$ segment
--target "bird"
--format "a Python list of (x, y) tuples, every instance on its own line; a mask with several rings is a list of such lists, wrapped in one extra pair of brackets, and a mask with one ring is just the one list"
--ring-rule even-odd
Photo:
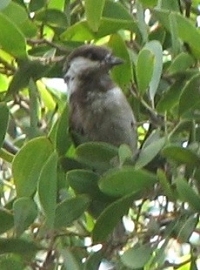
[(109, 71), (116, 66), (125, 63), (122, 59), (114, 55), (110, 49), (104, 46), (99, 46), (91, 44), (86, 44), (74, 49), (68, 56), (63, 69), (64, 73), (64, 79), (67, 85), (69, 96), (69, 123), (70, 129), (75, 145), (79, 145), (80, 143), (89, 141), (96, 142), (103, 142), (111, 144), (118, 147), (123, 144), (128, 145), (132, 151), (136, 151), (137, 147), (137, 141), (136, 120), (133, 112), (122, 90), (112, 79)]
[[(75, 146), (87, 141), (108, 143), (114, 146), (118, 147), (123, 144), (127, 144), (133, 153), (133, 154), (137, 152), (137, 131), (136, 120), (133, 111), (124, 94), (121, 88), (112, 80), (110, 70), (116, 66), (125, 63), (122, 59), (114, 55), (110, 49), (104, 46), (99, 46), (91, 44), (87, 44), (79, 47), (72, 51), (68, 56), (63, 69), (65, 83), (66, 81), (69, 97), (69, 122), (70, 130)], [(119, 222), (114, 229), (109, 242), (116, 243), (124, 241), (125, 229), (122, 221)]]

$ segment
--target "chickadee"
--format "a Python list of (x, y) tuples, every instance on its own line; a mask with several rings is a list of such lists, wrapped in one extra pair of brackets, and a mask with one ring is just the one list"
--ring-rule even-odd
[(113, 55), (111, 51), (105, 47), (92, 45), (83, 45), (73, 51), (68, 57), (64, 70), (64, 79), (68, 87), (70, 112), (69, 121), (71, 131), (76, 145), (80, 144), (79, 138), (84, 138), (84, 141), (97, 141), (109, 143), (117, 147), (122, 144), (126, 144), (134, 151), (137, 147), (137, 142), (136, 123), (134, 115), (130, 106), (125, 96), (120, 88), (113, 81), (110, 76), (109, 71), (115, 66), (123, 63), (123, 60)]

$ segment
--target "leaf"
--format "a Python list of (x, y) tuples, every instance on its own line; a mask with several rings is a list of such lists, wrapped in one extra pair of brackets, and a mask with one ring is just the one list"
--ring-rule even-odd
[(181, 227), (182, 228), (179, 228), (177, 239), (178, 239), (179, 243), (186, 243), (188, 242), (190, 237), (194, 231), (198, 223), (198, 217), (196, 217), (193, 215), (191, 216), (185, 220), (184, 221), (184, 222)]
[[(108, 43), (108, 47), (109, 45), (112, 49), (113, 54), (121, 58), (124, 62), (123, 64), (119, 66), (114, 68), (112, 71), (112, 77), (116, 83), (120, 86), (124, 88), (125, 85), (129, 84), (132, 78), (132, 64), (130, 60), (130, 57), (128, 52), (127, 47), (124, 41), (120, 35), (118, 34), (112, 34)], [(123, 77), (122, 75), (123, 73)]]
[(151, 257), (152, 253), (152, 249), (149, 244), (145, 244), (143, 245), (136, 245), (135, 247), (131, 248), (130, 248), (126, 251), (124, 253), (121, 257), (121, 259), (124, 265), (131, 268), (132, 269), (138, 269), (142, 268), (147, 264)]
[(67, 248), (60, 250), (61, 256), (62, 254), (63, 262), (64, 269), (75, 270), (81, 270), (82, 268), (82, 264), (79, 257), (77, 253), (78, 252), (70, 248)]
[(56, 148), (58, 152), (59, 155), (65, 155), (70, 146), (71, 146), (72, 142), (68, 131), (69, 127), (68, 118), (69, 120), (69, 107), (67, 103), (58, 121), (58, 125), (56, 135)]
[(162, 48), (161, 44), (158, 41), (154, 40), (149, 42), (144, 46), (144, 49), (146, 49), (150, 51), (154, 56), (155, 57), (154, 60), (153, 73), (149, 86), (149, 92), (151, 100), (153, 101), (159, 84), (162, 72), (163, 63)]
[(152, 142), (151, 144), (146, 147), (141, 149), (140, 153), (135, 165), (135, 168), (141, 168), (143, 167), (153, 160), (156, 155), (161, 151), (165, 144), (166, 140), (166, 138), (161, 138), (156, 141)]
[(90, 142), (82, 144), (76, 149), (75, 155), (76, 153), (77, 160), (93, 168), (100, 170), (106, 170), (112, 167), (113, 167), (112, 160), (116, 157), (118, 153), (117, 148), (111, 145), (106, 143), (96, 142)]
[(85, 3), (85, 9), (87, 21), (91, 29), (95, 32), (98, 30), (100, 23), (100, 21), (102, 14), (104, 8), (105, 0), (96, 0), (95, 5), (93, 0), (86, 0)]
[(170, 181), (167, 179), (166, 174), (163, 170), (159, 169), (157, 171), (158, 178), (162, 188), (163, 189), (165, 194), (169, 199), (169, 200), (173, 201), (177, 200), (176, 199), (173, 189), (171, 188)]
[(156, 6), (157, 2), (157, 0), (138, 0), (146, 7), (151, 7)]
[(16, 186), (17, 196), (20, 197), (27, 197), (31, 196), (35, 192), (40, 173), (45, 162), (53, 152), (53, 146), (47, 138), (43, 137), (39, 137), (29, 141), (28, 143), (24, 145), (14, 158), (12, 166), (13, 172), (14, 182)]
[(29, 60), (25, 60), (20, 64), (19, 68), (14, 75), (11, 81), (8, 89), (6, 95), (5, 99), (6, 99), (12, 95), (17, 94), (19, 91), (20, 90), (26, 87), (29, 83), (30, 79), (36, 80), (42, 77), (47, 69), (40, 61), (36, 60), (31, 61)]
[(162, 155), (179, 163), (180, 165), (181, 163), (186, 164), (192, 166), (199, 166), (200, 162), (200, 158), (198, 157), (196, 153), (195, 153), (191, 150), (187, 148), (184, 148), (179, 146), (173, 145), (172, 145), (165, 147), (162, 151)]
[(44, 165), (41, 171), (38, 184), (38, 191), (40, 202), (44, 211), (46, 218), (46, 225), (51, 229), (54, 227), (55, 213), (57, 197), (57, 175), (58, 157), (56, 153), (55, 152), (50, 155), (50, 156)]
[(21, 257), (20, 259), (19, 256), (12, 254), (5, 254), (0, 256), (0, 269), (2, 270), (6, 270), (10, 269), (15, 270), (20, 270), (24, 269), (25, 265)]
[(179, 79), (173, 83), (166, 91), (166, 92), (162, 94), (161, 98), (158, 102), (156, 108), (158, 112), (159, 113), (163, 113), (166, 111), (168, 112), (175, 107), (178, 103), (182, 92), (185, 85), (185, 81), (183, 79)]
[(12, 0), (1, 0), (0, 3), (0, 10), (4, 9), (7, 5), (8, 6), (11, 1)]
[(180, 178), (176, 179), (176, 184), (177, 190), (181, 200), (188, 203), (193, 210), (197, 212), (200, 212), (200, 197), (192, 188), (183, 178)]
[(1, 219), (0, 226), (0, 234), (2, 234), (11, 229), (14, 225), (14, 219), (12, 214), (7, 211), (3, 209), (0, 209), (0, 221)]
[(36, 203), (30, 198), (24, 197), (23, 197), (16, 200), (13, 205), (14, 219), (14, 224), (17, 236), (19, 236), (33, 223), (37, 216), (38, 212)]
[(183, 72), (194, 64), (194, 59), (191, 55), (187, 54), (189, 53), (181, 52), (172, 62), (168, 69), (168, 72), (170, 75), (175, 74), (181, 72)]
[(92, 238), (94, 243), (102, 242), (106, 240), (109, 234), (112, 232), (119, 222), (124, 215), (127, 214), (129, 207), (132, 205), (133, 201), (133, 194), (129, 194), (128, 196), (125, 196), (111, 204), (101, 213), (96, 222), (94, 228), (92, 232)]
[(179, 108), (179, 113), (181, 116), (189, 110), (193, 108), (194, 106), (200, 102), (200, 75), (198, 74), (194, 76), (186, 83), (186, 84), (184, 88), (180, 97)]
[(89, 256), (86, 260), (84, 264), (84, 266), (83, 270), (90, 270), (99, 269), (99, 267), (103, 258), (103, 254), (102, 250), (100, 250), (94, 253), (89, 255)]
[[(26, 44), (24, 35), (22, 33), (16, 25), (4, 15), (1, 12), (0, 15), (0, 30), (1, 28), (0, 35), (0, 44), (3, 49), (7, 52), (16, 57), (24, 58), (27, 57), (26, 48)], [(8, 34), (9, 32), (9, 36)]]
[(0, 147), (1, 149), (6, 133), (8, 124), (9, 116), (9, 112), (8, 108), (5, 103), (1, 102), (0, 105), (0, 114), (1, 118), (0, 123)]
[(43, 248), (38, 245), (37, 245), (33, 242), (28, 241), (23, 239), (13, 238), (5, 239), (7, 238), (0, 238), (0, 254), (11, 253), (15, 253), (19, 254), (23, 256), (27, 254), (30, 254), (35, 253), (39, 250)]
[(87, 196), (83, 195), (81, 195), (71, 199), (67, 199), (59, 204), (56, 209), (55, 222), (55, 228), (59, 228), (71, 225), (73, 221), (77, 220), (84, 212), (88, 207), (90, 201)]
[(140, 51), (137, 59), (136, 68), (136, 73), (137, 83), (138, 89), (142, 96), (143, 93), (144, 94), (148, 87), (151, 80), (153, 74), (154, 60), (155, 56), (154, 55), (151, 51), (144, 48)]
[(98, 181), (99, 177), (98, 174), (95, 173), (91, 171), (83, 170), (77, 169), (79, 170), (73, 170), (68, 172), (67, 175), (67, 179), (69, 183), (69, 184), (74, 190), (77, 194), (87, 194), (92, 197), (96, 199), (101, 198), (106, 196), (100, 191), (100, 190), (98, 186)]
[(44, 9), (46, 10), (41, 10), (36, 13), (34, 18), (36, 21), (40, 21), (44, 24), (49, 25), (53, 27), (57, 27), (61, 28), (66, 29), (67, 26), (68, 28), (68, 21), (67, 17), (65, 13), (59, 10), (55, 9)]
[(118, 169), (114, 169), (109, 171), (100, 178), (99, 183), (100, 190), (106, 194), (112, 196), (123, 196), (127, 195), (131, 193), (136, 193), (144, 191), (148, 189), (154, 185), (157, 181), (157, 176), (144, 170), (138, 170), (134, 168), (130, 167), (124, 167), (126, 168)]

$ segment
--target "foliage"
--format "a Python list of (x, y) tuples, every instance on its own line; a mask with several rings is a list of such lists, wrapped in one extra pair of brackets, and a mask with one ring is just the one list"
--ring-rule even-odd
[[(0, 269), (86, 269), (98, 269), (100, 264), (105, 261), (111, 263), (115, 269), (165, 269), (170, 266), (174, 269), (198, 269), (200, 193), (200, 77), (199, 73), (200, 43), (200, 33), (197, 25), (198, 1), (174, 0), (82, 0), (0, 0), (0, 147), (1, 168), (0, 179)], [(65, 58), (71, 50), (86, 42), (112, 47), (114, 53), (125, 60), (124, 65), (116, 68), (112, 74), (114, 79), (123, 89), (129, 100), (137, 119), (138, 127), (138, 143), (140, 151), (133, 162), (129, 149), (123, 144), (119, 149), (104, 143), (86, 142), (75, 149), (68, 132), (68, 115), (67, 94), (56, 90), (45, 78), (62, 78), (62, 68)], [(123, 243), (112, 243), (109, 236), (123, 216), (127, 217), (133, 226), (133, 230), (128, 231)], [(175, 244), (180, 250), (186, 245), (190, 248), (188, 253), (178, 253), (179, 261), (169, 261), (168, 252)]]

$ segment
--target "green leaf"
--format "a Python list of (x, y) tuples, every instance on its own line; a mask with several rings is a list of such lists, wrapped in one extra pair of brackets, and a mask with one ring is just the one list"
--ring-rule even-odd
[(82, 270), (90, 270), (99, 269), (99, 267), (103, 258), (103, 254), (102, 250), (100, 250), (94, 253), (89, 255), (89, 256), (86, 260), (84, 264), (84, 269)]
[(159, 84), (162, 72), (163, 62), (162, 48), (161, 44), (157, 41), (155, 40), (153, 40), (145, 44), (144, 49), (145, 49), (149, 50), (154, 56), (154, 60), (153, 73), (149, 86), (149, 92), (151, 100), (153, 101)]
[(14, 75), (11, 81), (8, 89), (6, 95), (5, 99), (6, 99), (12, 95), (17, 94), (19, 90), (20, 90), (26, 87), (29, 83), (30, 79), (36, 80), (42, 77), (47, 69), (47, 67), (42, 64), (41, 63), (40, 61), (36, 60), (32, 61), (28, 60), (26, 60), (22, 62), (22, 63), (19, 67), (19, 68)]
[(68, 121), (69, 117), (69, 107), (67, 103), (58, 121), (58, 125), (56, 135), (56, 148), (58, 152), (59, 155), (65, 155), (70, 146), (71, 146), (72, 142), (70, 135), (68, 131), (69, 125)]
[(185, 86), (185, 80), (181, 79), (178, 79), (176, 82), (171, 85), (170, 86), (166, 91), (166, 92), (162, 94), (161, 98), (158, 102), (156, 108), (159, 114), (160, 113), (164, 113), (166, 110), (167, 112), (169, 111), (175, 107), (178, 103), (184, 86)]
[(181, 72), (185, 72), (185, 70), (192, 66), (194, 63), (194, 59), (191, 55), (187, 54), (189, 53), (181, 52), (173, 61), (169, 67), (168, 70), (168, 72), (170, 75), (175, 74)]
[(99, 186), (101, 191), (111, 196), (123, 196), (127, 195), (131, 193), (136, 193), (144, 191), (150, 188), (157, 182), (157, 176), (144, 170), (137, 170), (134, 168), (130, 167), (126, 167), (126, 168), (119, 169), (115, 169), (111, 170), (102, 176), (99, 181)]
[(156, 6), (158, 0), (138, 0), (146, 7), (152, 7)]
[(0, 210), (0, 221), (1, 219), (0, 226), (0, 234), (2, 234), (11, 229), (14, 225), (14, 219), (12, 214), (5, 210), (1, 209)]
[[(124, 88), (125, 85), (129, 84), (132, 78), (132, 64), (130, 60), (130, 57), (128, 52), (127, 47), (124, 41), (120, 35), (118, 34), (115, 34), (111, 35), (108, 45), (109, 46), (112, 48), (113, 54), (119, 57), (124, 60), (124, 63), (123, 64), (119, 66), (114, 68), (112, 71), (112, 77), (117, 84), (123, 88)], [(123, 73), (123, 77), (122, 75)]]
[[(177, 13), (170, 11), (170, 12), (174, 14), (174, 20), (176, 20), (177, 30), (178, 36), (181, 40), (189, 45), (193, 52), (195, 56), (199, 58), (200, 56), (200, 50), (199, 46), (200, 42), (200, 32), (192, 22), (187, 18)], [(158, 10), (154, 9), (153, 13), (156, 17), (164, 26), (170, 33), (169, 13), (169, 11)]]
[(30, 198), (24, 197), (23, 197), (16, 200), (13, 205), (14, 219), (14, 224), (17, 236), (19, 236), (33, 223), (37, 216), (38, 212), (36, 203)]
[(0, 147), (1, 149), (4, 140), (7, 129), (9, 117), (9, 112), (8, 108), (5, 103), (1, 102), (0, 105), (0, 114), (1, 118), (0, 123)]
[(0, 10), (4, 9), (4, 8), (10, 4), (11, 0), (1, 0), (0, 3)]
[(164, 156), (177, 162), (180, 164), (182, 163), (185, 164), (192, 166), (199, 166), (200, 162), (200, 158), (198, 157), (196, 153), (195, 153), (191, 150), (187, 148), (185, 148), (178, 146), (171, 145), (166, 147), (162, 150), (162, 153)]
[(186, 180), (182, 178), (178, 178), (176, 181), (176, 184), (177, 190), (181, 200), (188, 203), (193, 210), (199, 212), (200, 212), (200, 197), (192, 188), (186, 181)]
[(152, 249), (150, 245), (149, 244), (145, 244), (143, 245), (137, 245), (132, 248), (130, 248), (126, 251), (124, 253), (121, 257), (121, 259), (124, 265), (131, 268), (132, 269), (139, 269), (144, 267), (148, 262), (151, 258), (152, 254)]
[(93, 0), (86, 0), (85, 3), (85, 9), (87, 21), (91, 29), (95, 32), (98, 30), (100, 23), (100, 21), (102, 14), (104, 8), (105, 0), (96, 0), (95, 5)]
[(73, 221), (77, 220), (84, 212), (88, 207), (90, 201), (87, 196), (83, 195), (81, 195), (71, 199), (67, 199), (59, 204), (56, 209), (55, 224), (55, 228), (59, 228), (71, 225)]
[(129, 196), (125, 196), (111, 204), (101, 213), (96, 222), (92, 233), (92, 237), (95, 244), (96, 243), (101, 242), (106, 240), (108, 236), (114, 229), (118, 224), (123, 216), (127, 213), (129, 208), (132, 204), (134, 195), (132, 194), (127, 195)]
[(198, 74), (194, 76), (186, 83), (186, 84), (184, 88), (180, 97), (179, 108), (179, 113), (181, 116), (185, 113), (191, 109), (196, 105), (200, 103), (200, 95), (199, 91), (200, 79), (200, 75)]
[(46, 217), (46, 225), (51, 229), (54, 227), (55, 213), (57, 197), (57, 175), (58, 157), (56, 153), (55, 152), (50, 155), (50, 156), (44, 165), (41, 171), (40, 178), (39, 176), (38, 190), (39, 198)]
[(45, 162), (52, 153), (53, 151), (53, 147), (51, 143), (47, 138), (43, 137), (39, 137), (30, 141), (22, 147), (15, 157), (13, 161), (13, 166), (12, 164), (13, 172), (14, 182), (16, 186), (17, 196), (20, 197), (27, 197), (31, 196), (35, 192), (40, 173)]
[(153, 142), (145, 148), (142, 148), (141, 150), (138, 158), (135, 165), (136, 168), (141, 168), (143, 167), (153, 160), (153, 159), (161, 150), (164, 146), (166, 141), (166, 138), (161, 138), (156, 141)]
[(83, 170), (77, 169), (79, 170), (73, 170), (68, 172), (67, 175), (67, 179), (70, 185), (74, 190), (77, 194), (87, 194), (92, 197), (97, 199), (105, 196), (99, 189), (98, 185), (99, 175), (91, 171)]
[(62, 267), (63, 269), (76, 270), (82, 270), (82, 264), (79, 257), (77, 253), (77, 251), (76, 251), (71, 248), (66, 248), (61, 250), (60, 251), (60, 252), (62, 256), (63, 260), (63, 264), (64, 268)]
[(29, 10), (32, 12), (34, 12), (38, 10), (43, 8), (45, 6), (46, 2), (46, 0), (39, 0), (41, 1), (35, 0), (30, 0), (29, 6)]
[(184, 221), (181, 227), (182, 228), (179, 228), (177, 239), (178, 239), (179, 243), (186, 243), (188, 242), (190, 237), (194, 231), (198, 223), (198, 217), (191, 215), (193, 216), (191, 216), (185, 220)]
[[(0, 13), (0, 30), (1, 28), (0, 35), (0, 44), (3, 49), (7, 52), (16, 57), (24, 58), (27, 56), (26, 49), (26, 44), (24, 35), (22, 33), (16, 25), (4, 15)], [(8, 34), (9, 32), (9, 36)]]
[(39, 250), (42, 248), (40, 247), (33, 242), (28, 241), (23, 239), (13, 238), (5, 239), (7, 238), (0, 238), (0, 254), (11, 253), (15, 253), (23, 255), (35, 253)]
[(118, 153), (117, 148), (111, 145), (106, 143), (96, 142), (89, 142), (87, 143), (81, 144), (76, 150), (76, 154), (77, 160), (93, 168), (100, 170), (106, 170), (114, 166), (113, 162), (113, 160), (117, 155)]
[(157, 175), (162, 188), (164, 190), (164, 194), (170, 199), (168, 200), (175, 201), (176, 197), (172, 188), (171, 185), (170, 181), (168, 180), (166, 174), (163, 170), (159, 169), (157, 171)]
[(152, 77), (154, 64), (154, 55), (151, 51), (144, 48), (140, 51), (137, 59), (136, 68), (136, 73), (137, 83), (138, 89), (141, 94), (144, 94), (148, 87)]
[(24, 269), (25, 265), (21, 258), (17, 255), (11, 254), (4, 254), (6, 255), (1, 255), (0, 258), (0, 269), (2, 270), (6, 270), (10, 269), (15, 270), (20, 270)]
[(57, 27), (65, 29), (67, 26), (68, 28), (68, 21), (67, 17), (65, 13), (59, 10), (55, 9), (46, 9), (37, 12), (34, 18), (36, 21), (40, 21), (45, 24), (49, 25), (53, 27)]
[(133, 18), (129, 11), (119, 2), (114, 2), (111, 0), (106, 0), (104, 7), (103, 13), (102, 16), (106, 18), (110, 18), (120, 20), (129, 21), (133, 21)]

